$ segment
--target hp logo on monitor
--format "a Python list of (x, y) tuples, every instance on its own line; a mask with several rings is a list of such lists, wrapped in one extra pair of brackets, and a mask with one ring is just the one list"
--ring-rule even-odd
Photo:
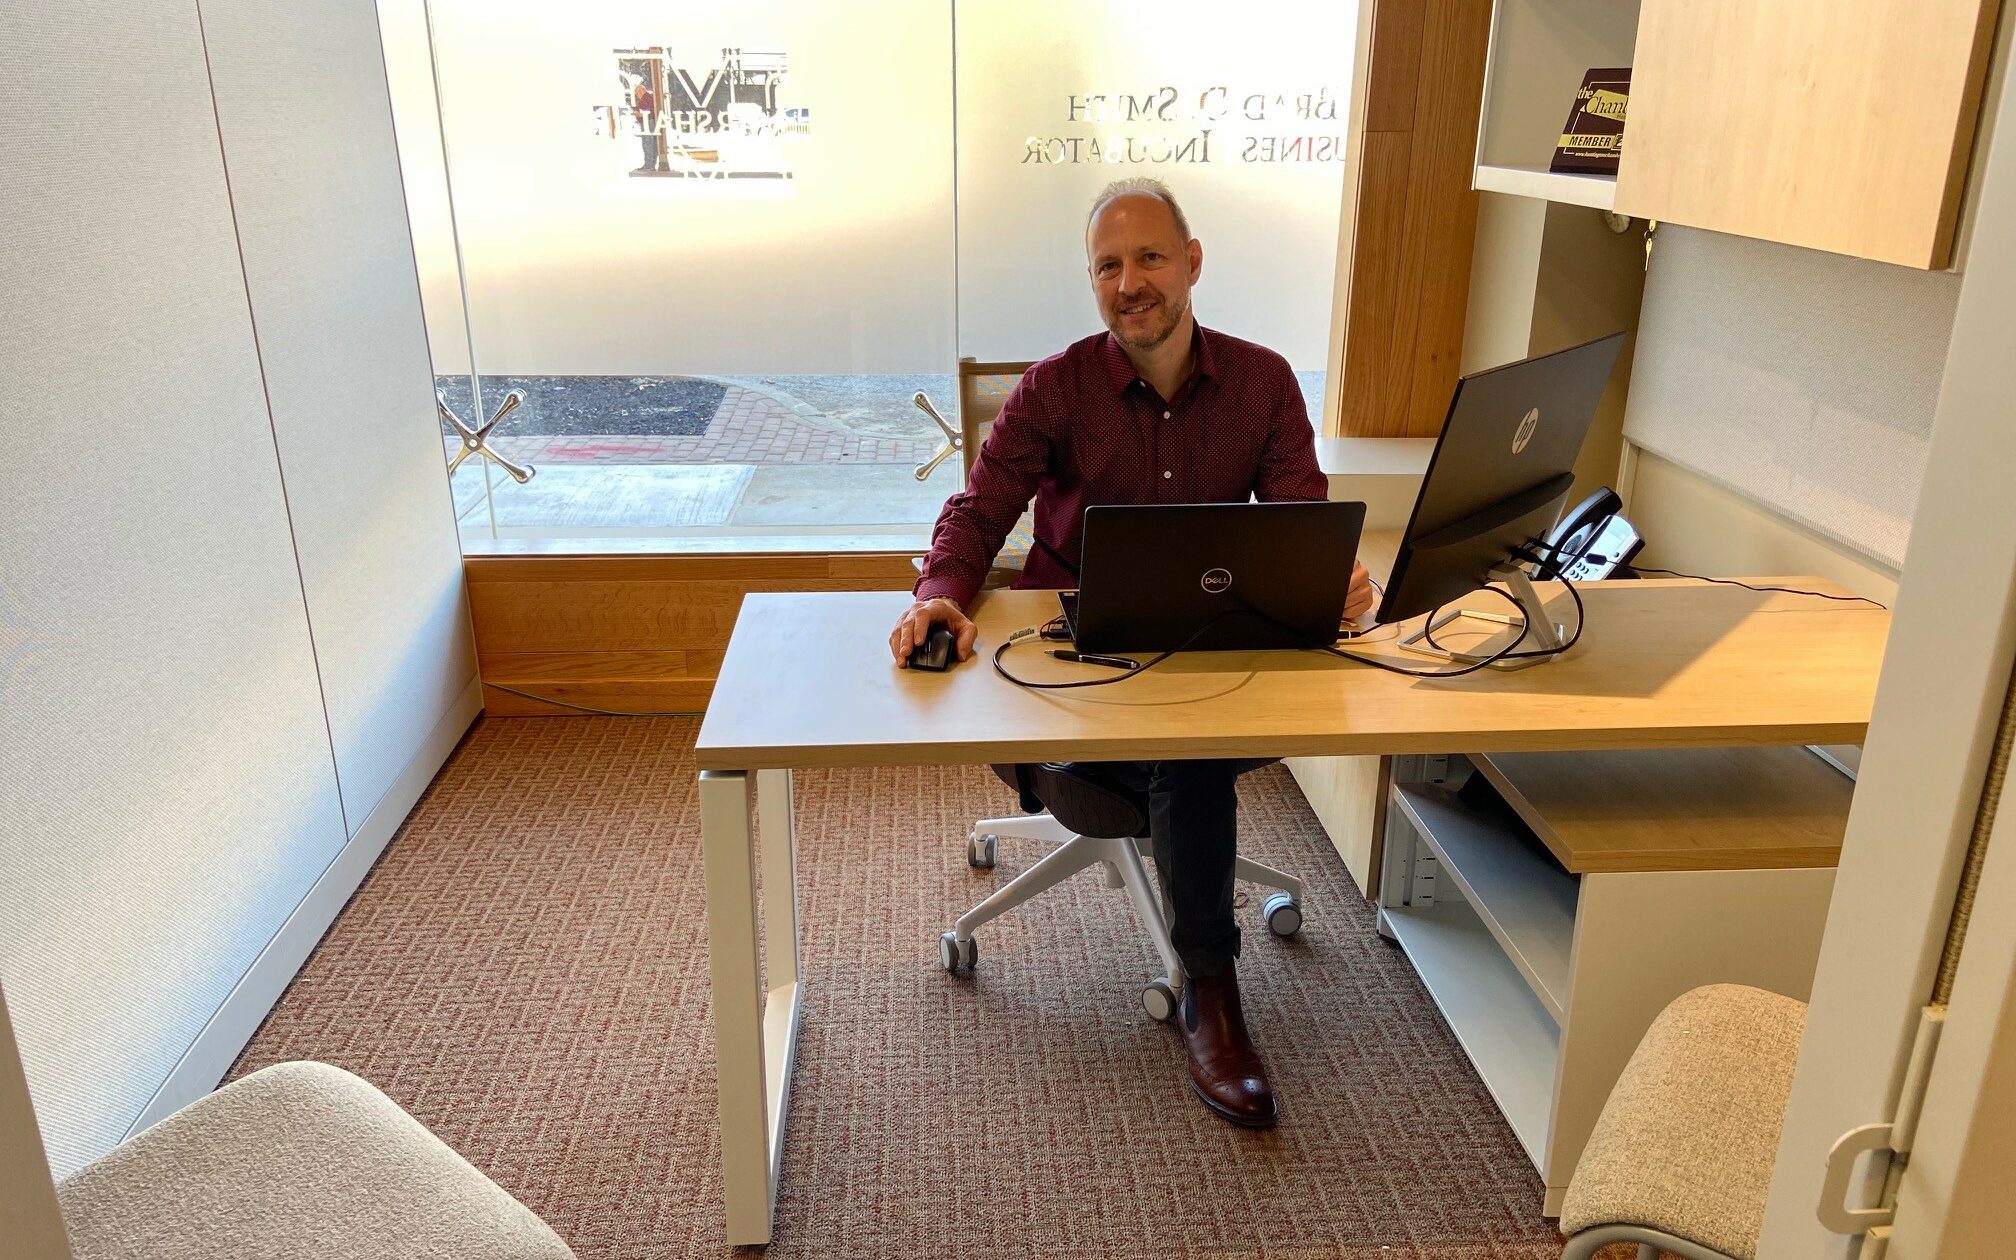
[(1537, 428), (1540, 414), (1538, 408), (1532, 408), (1525, 413), (1516, 429), (1512, 444), (1513, 454), (1521, 453), (1529, 443)]
[(1222, 568), (1214, 568), (1205, 572), (1200, 579), (1200, 585), (1205, 592), (1215, 594), (1224, 592), (1230, 589), (1233, 580), (1229, 570)]

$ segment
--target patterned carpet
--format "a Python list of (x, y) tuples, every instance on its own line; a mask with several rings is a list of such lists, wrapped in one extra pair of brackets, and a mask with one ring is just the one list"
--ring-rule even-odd
[[(1280, 1128), (1257, 1136), (1217, 1122), (1189, 1094), (1174, 1033), (1140, 1015), (1137, 997), (1153, 956), (1122, 897), (1087, 873), (982, 933), (978, 974), (951, 977), (939, 967), (936, 938), (958, 913), (1034, 859), (1029, 847), (1005, 841), (997, 871), (969, 870), (962, 840), (974, 817), (1012, 812), (1004, 789), (982, 768), (799, 772), (796, 783), (807, 999), (772, 1257), (1337, 1257), (1343, 1260), (1541, 1260), (1559, 1255), (1559, 1236), (1540, 1215), (1541, 1184), (1402, 956), (1383, 941), (1287, 772), (1277, 765), (1242, 780), (1243, 850), (1296, 871), (1309, 883), (1303, 936), (1278, 942), (1249, 915), (1241, 974), (1249, 1016), (1283, 1102)], [(587, 1260), (723, 1255), (692, 719), (487, 719), (474, 728), (232, 1071), (235, 1076), (284, 1059), (323, 1059), (370, 1079), (547, 1220)]]

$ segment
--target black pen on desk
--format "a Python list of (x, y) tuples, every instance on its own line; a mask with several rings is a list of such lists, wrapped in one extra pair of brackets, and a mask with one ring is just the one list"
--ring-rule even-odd
[(1070, 650), (1057, 649), (1050, 652), (1053, 657), (1062, 661), (1092, 664), (1127, 670), (1140, 669), (1139, 663), (1129, 658), (1094, 654), (1085, 654)]

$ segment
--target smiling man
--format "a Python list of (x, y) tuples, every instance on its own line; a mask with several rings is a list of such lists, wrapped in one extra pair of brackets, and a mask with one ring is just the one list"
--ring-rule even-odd
[[(965, 614), (1002, 542), (1033, 496), (1035, 545), (1018, 587), (1074, 588), (1084, 508), (1095, 505), (1319, 500), (1327, 493), (1298, 381), (1280, 354), (1196, 324), (1190, 296), (1202, 272), (1202, 248), (1169, 190), (1156, 180), (1130, 179), (1107, 186), (1093, 202), (1086, 226), (1087, 271), (1106, 332), (1084, 339), (1031, 368), (1005, 403), (975, 463), (967, 490), (949, 499), (938, 521), (912, 604), (891, 633), (890, 648), (899, 666), (937, 623), (955, 630), (961, 660), (972, 657), (977, 631)], [(1171, 913), (1171, 936), (1189, 977), (1174, 1019), (1186, 1047), (1192, 1088), (1211, 1110), (1237, 1124), (1261, 1128), (1275, 1123), (1277, 1108), (1263, 1064), (1247, 1033), (1233, 969), (1240, 938), (1233, 914), (1237, 776), (1265, 761), (1192, 760), (1117, 764), (1106, 767), (1148, 794), (1155, 859)], [(1373, 595), (1363, 567), (1355, 566), (1345, 613), (1353, 618), (1369, 608)]]

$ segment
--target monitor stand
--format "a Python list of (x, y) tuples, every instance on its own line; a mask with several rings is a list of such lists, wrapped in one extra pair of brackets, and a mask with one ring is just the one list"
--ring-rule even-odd
[[(1520, 610), (1517, 615), (1486, 610), (1458, 609), (1432, 616), (1423, 628), (1400, 640), (1397, 645), (1405, 650), (1467, 664), (1483, 663), (1517, 639), (1523, 626), (1532, 626), (1517, 649), (1521, 656), (1490, 662), (1490, 669), (1517, 670), (1553, 660), (1558, 653), (1527, 656), (1527, 652), (1544, 652), (1564, 646), (1567, 627), (1554, 621), (1524, 570), (1509, 559), (1490, 569), (1488, 580), (1502, 582)], [(1461, 621), (1493, 626), (1490, 635), (1481, 642), (1456, 649), (1432, 642), (1432, 636)]]

